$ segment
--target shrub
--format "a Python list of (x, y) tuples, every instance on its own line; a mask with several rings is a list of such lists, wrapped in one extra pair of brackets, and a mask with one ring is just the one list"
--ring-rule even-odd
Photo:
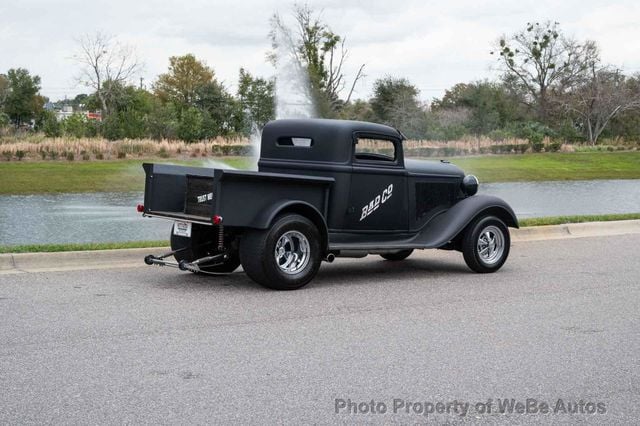
[(562, 143), (557, 141), (549, 144), (546, 148), (547, 151), (550, 152), (556, 152), (560, 151), (562, 144)]
[(530, 144), (533, 151), (537, 153), (542, 152), (542, 151), (544, 148), (544, 143), (540, 141), (541, 142), (533, 142)]
[(540, 152), (544, 148), (539, 146), (543, 141), (545, 137), (555, 137), (553, 130), (541, 123), (537, 122), (525, 122), (517, 125), (514, 130), (515, 135), (521, 138), (527, 139), (535, 152)]
[(25, 151), (21, 150), (17, 150), (15, 153), (16, 158), (20, 161), (21, 160), (25, 157)]
[(126, 152), (122, 151), (118, 151), (117, 156), (118, 159), (125, 159), (127, 155)]
[(2, 154), (6, 161), (10, 161), (13, 155), (11, 151), (3, 151)]
[(82, 114), (77, 113), (71, 115), (63, 121), (64, 129), (66, 134), (73, 137), (77, 138), (81, 138), (86, 136), (87, 130), (87, 120), (86, 116)]
[(159, 151), (158, 150), (158, 155), (162, 158), (168, 158), (170, 155), (167, 151), (165, 147), (161, 147)]
[(47, 137), (58, 137), (62, 136), (62, 126), (53, 112), (49, 111), (45, 111), (43, 114), (42, 123), (42, 129)]
[(90, 160), (90, 155), (88, 153), (84, 153), (83, 155), (82, 153), (82, 158), (85, 162), (86, 161)]
[(6, 128), (4, 127), (8, 127), (10, 124), (11, 123), (10, 118), (6, 113), (2, 112), (0, 112), (0, 130)]
[(99, 160), (103, 160), (104, 158), (104, 157), (103, 153), (99, 152), (95, 154), (96, 159)]
[(506, 129), (495, 129), (488, 133), (487, 135), (491, 140), (496, 141), (501, 141), (505, 140), (512, 139), (514, 138), (514, 134), (508, 130)]
[(124, 138), (124, 130), (121, 122), (117, 114), (111, 114), (103, 121), (102, 126), (102, 131), (104, 137), (110, 140), (116, 140)]
[(75, 157), (73, 152), (69, 151), (70, 152), (67, 152), (65, 156), (67, 161), (74, 161)]

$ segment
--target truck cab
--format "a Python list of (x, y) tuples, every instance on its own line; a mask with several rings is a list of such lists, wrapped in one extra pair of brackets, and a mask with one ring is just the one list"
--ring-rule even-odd
[[(330, 261), (340, 256), (361, 257), (376, 253), (388, 260), (405, 259), (415, 249), (438, 248), (462, 251), (468, 265), (477, 272), (494, 272), (502, 266), (509, 252), (508, 227), (518, 227), (516, 216), (505, 202), (495, 197), (476, 195), (479, 180), (446, 161), (404, 159), (405, 138), (401, 132), (389, 126), (365, 122), (319, 119), (289, 119), (269, 122), (263, 129), (257, 172), (145, 164), (146, 179), (144, 215), (177, 220), (172, 235), (172, 253), (181, 269), (215, 274), (232, 272), (241, 264), (250, 277), (268, 287), (282, 289), (298, 288), (306, 284), (316, 273), (322, 260)], [(147, 264), (167, 264), (166, 259), (148, 255)]]

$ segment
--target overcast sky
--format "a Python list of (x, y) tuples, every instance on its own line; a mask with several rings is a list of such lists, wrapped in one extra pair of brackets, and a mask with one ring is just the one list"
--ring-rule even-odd
[[(365, 63), (366, 77), (358, 87), (356, 97), (368, 97), (374, 80), (387, 74), (406, 77), (420, 89), (423, 101), (442, 96), (445, 89), (456, 83), (496, 77), (495, 60), (489, 53), (492, 44), (503, 33), (509, 34), (523, 28), (528, 21), (557, 20), (566, 33), (580, 39), (593, 39), (600, 45), (602, 59), (631, 73), (640, 72), (640, 2), (636, 0), (614, 1), (480, 1), (325, 0), (307, 3), (322, 14), (323, 19), (336, 32), (346, 37), (349, 50), (347, 76), (351, 78), (360, 64)], [(269, 47), (269, 17), (276, 11), (285, 16), (289, 15), (292, 3), (272, 0), (182, 0), (146, 1), (124, 0), (97, 1), (77, 0), (0, 0), (0, 74), (13, 67), (24, 67), (42, 78), (42, 93), (54, 100), (89, 91), (73, 82), (78, 66), (70, 59), (77, 49), (76, 38), (82, 34), (102, 30), (135, 47), (145, 66), (143, 76), (147, 87), (167, 68), (169, 56), (193, 53), (214, 69), (217, 78), (235, 92), (238, 69), (242, 66), (255, 74), (267, 77), (273, 75), (273, 69), (264, 59)]]

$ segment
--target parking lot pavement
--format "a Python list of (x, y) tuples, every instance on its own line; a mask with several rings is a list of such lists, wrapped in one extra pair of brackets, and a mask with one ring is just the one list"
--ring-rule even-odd
[[(310, 286), (295, 292), (273, 292), (255, 285), (242, 272), (225, 277), (207, 277), (142, 265), (136, 268), (0, 275), (0, 423), (370, 423), (468, 422), (539, 423), (557, 422), (606, 424), (635, 423), (640, 415), (637, 401), (640, 394), (640, 264), (637, 253), (640, 235), (514, 243), (509, 261), (497, 274), (479, 275), (468, 271), (459, 253), (438, 251), (418, 252), (404, 262), (391, 263), (374, 256), (358, 260), (340, 259), (323, 267)], [(498, 413), (511, 398), (528, 404), (529, 413)], [(550, 414), (540, 414), (543, 402), (550, 406)], [(559, 399), (565, 407), (556, 414)], [(436, 407), (450, 409), (438, 415)]]

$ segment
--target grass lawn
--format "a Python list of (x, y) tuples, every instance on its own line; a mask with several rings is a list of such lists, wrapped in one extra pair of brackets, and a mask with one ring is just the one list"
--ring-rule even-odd
[[(187, 165), (202, 166), (206, 165), (207, 159), (181, 161), (177, 160), (160, 159), (156, 160), (123, 160), (101, 161), (80, 161), (68, 162), (62, 161), (0, 162), (0, 195), (17, 194), (51, 193), (74, 192), (106, 192), (113, 191), (117, 192), (138, 191), (144, 190), (144, 172), (142, 168), (142, 162), (163, 162)], [(246, 157), (226, 157), (219, 160), (235, 168), (247, 168), (251, 160)]]
[[(0, 194), (20, 194), (72, 192), (141, 191), (144, 186), (144, 174), (141, 166), (142, 162), (167, 162), (202, 166), (206, 165), (207, 159), (183, 160), (150, 160), (76, 161), (72, 162), (58, 161), (50, 161), (0, 162)], [(640, 179), (640, 152), (616, 152), (552, 153), (449, 158), (448, 160), (470, 173), (477, 175), (481, 182), (610, 179)], [(240, 169), (248, 167), (251, 161), (248, 157), (225, 157), (211, 160), (221, 161)]]
[(621, 179), (640, 179), (640, 152), (632, 152), (618, 152), (552, 153), (494, 156), (452, 158), (450, 161), (469, 173), (475, 174), (481, 182), (538, 181), (561, 180)]

